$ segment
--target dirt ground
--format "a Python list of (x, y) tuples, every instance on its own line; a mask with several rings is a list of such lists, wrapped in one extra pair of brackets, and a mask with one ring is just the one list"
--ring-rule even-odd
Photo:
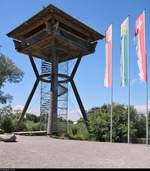
[(0, 142), (0, 168), (150, 168), (150, 146), (145, 145), (129, 144), (108, 143), (100, 142), (77, 141), (71, 140), (54, 139), (46, 136), (17, 136), (17, 141), (19, 142), (13, 143), (8, 143)]

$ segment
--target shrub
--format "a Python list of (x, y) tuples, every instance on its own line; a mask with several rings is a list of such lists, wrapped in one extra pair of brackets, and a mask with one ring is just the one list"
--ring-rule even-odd
[(3, 134), (4, 132), (4, 130), (0, 129), (0, 134)]
[(9, 133), (14, 131), (13, 123), (11, 118), (8, 116), (6, 116), (2, 118), (1, 123), (1, 129), (5, 131), (3, 132)]
[(40, 129), (40, 123), (39, 122), (35, 123), (35, 122), (27, 120), (25, 123), (26, 129), (26, 131), (39, 131)]

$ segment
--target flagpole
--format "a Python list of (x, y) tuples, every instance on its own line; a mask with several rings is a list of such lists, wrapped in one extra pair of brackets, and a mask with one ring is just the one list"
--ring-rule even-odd
[[(110, 125), (110, 142), (112, 143), (112, 139), (113, 139), (112, 137), (113, 137), (113, 45), (112, 45), (112, 75), (111, 78), (112, 78), (112, 87), (111, 87), (111, 117), (110, 120), (111, 120), (111, 123), (110, 123), (111, 125)], [(113, 34), (112, 34), (112, 37), (113, 37)], [(113, 40), (113, 38), (112, 39)], [(113, 29), (112, 29), (113, 30)], [(112, 44), (113, 44), (113, 43)]]
[[(146, 143), (148, 146), (149, 140), (148, 141), (149, 137), (149, 134), (148, 136), (149, 132), (149, 129), (148, 124), (149, 126), (148, 118), (149, 120), (148, 107), (148, 75), (147, 60), (147, 52), (146, 54)], [(145, 26), (144, 29), (146, 26), (146, 8), (144, 9), (145, 11)], [(145, 33), (145, 44), (146, 42), (146, 31), (144, 31)]]
[(113, 115), (113, 84), (112, 82), (111, 95), (111, 116), (110, 121), (111, 119), (110, 128), (110, 142), (112, 142), (112, 135), (113, 127), (112, 129), (113, 125), (113, 121), (112, 123), (113, 119), (112, 120)]
[[(130, 143), (130, 31), (128, 33), (128, 143)], [(129, 21), (128, 26), (128, 30), (130, 30), (129, 27), (130, 29), (130, 15), (127, 17), (129, 18), (128, 23)]]
[(148, 81), (147, 79), (146, 86), (146, 143), (148, 146), (149, 140), (148, 142), (149, 136), (148, 133), (149, 135), (148, 121), (149, 116), (148, 111)]
[[(110, 117), (110, 133), (109, 137), (111, 143), (112, 141), (112, 129), (113, 121), (112, 123), (113, 107), (113, 78), (112, 80), (113, 72), (113, 60), (112, 55), (113, 57), (112, 52), (112, 23), (108, 28), (105, 34), (106, 36), (105, 48), (106, 52), (106, 66), (105, 73), (104, 86), (108, 88), (110, 88), (110, 107), (109, 111)], [(109, 45), (109, 50), (108, 47), (108, 43)]]

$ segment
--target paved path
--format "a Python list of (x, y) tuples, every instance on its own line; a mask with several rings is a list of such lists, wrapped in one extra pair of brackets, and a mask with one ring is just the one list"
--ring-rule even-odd
[(8, 143), (0, 142), (0, 168), (131, 168), (150, 168), (150, 146), (145, 145), (125, 144), (110, 143), (94, 142), (82, 141), (64, 140), (54, 139), (44, 136), (28, 137), (30, 136), (17, 136), (18, 143)]

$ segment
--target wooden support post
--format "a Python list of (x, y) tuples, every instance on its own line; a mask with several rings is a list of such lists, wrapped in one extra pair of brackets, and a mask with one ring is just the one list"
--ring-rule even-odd
[(55, 41), (56, 40), (53, 40), (51, 48), (52, 54), (52, 65), (51, 82), (51, 95), (50, 112), (48, 118), (47, 134), (52, 135), (57, 135), (57, 108), (58, 100), (57, 102), (58, 98), (58, 58), (56, 54)]

